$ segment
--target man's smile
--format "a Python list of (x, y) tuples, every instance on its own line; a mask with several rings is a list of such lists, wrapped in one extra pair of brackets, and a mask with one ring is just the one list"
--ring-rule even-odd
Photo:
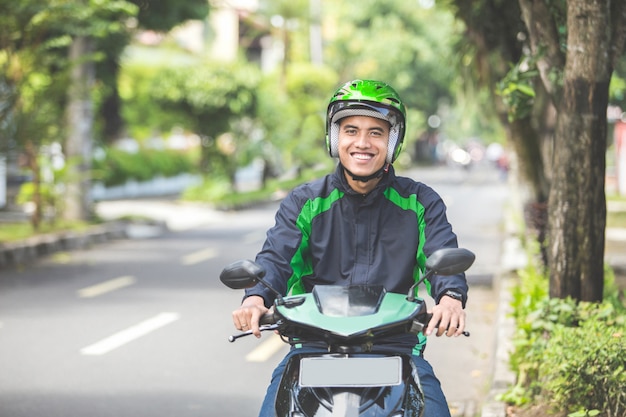
[(350, 154), (353, 158), (361, 160), (370, 160), (374, 158), (374, 155), (369, 153), (354, 152)]

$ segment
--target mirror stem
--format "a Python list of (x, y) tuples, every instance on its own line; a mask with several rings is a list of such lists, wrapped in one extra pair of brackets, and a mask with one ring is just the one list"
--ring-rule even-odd
[(415, 300), (415, 289), (423, 282), (427, 279), (428, 279), (434, 274), (434, 270), (429, 270), (414, 284), (410, 287), (409, 292), (408, 290), (407, 300), (411, 302)]
[(256, 281), (260, 283), (275, 294), (276, 296), (276, 304), (279, 305), (283, 305), (284, 301), (282, 295), (265, 281), (265, 280), (259, 278), (259, 279)]

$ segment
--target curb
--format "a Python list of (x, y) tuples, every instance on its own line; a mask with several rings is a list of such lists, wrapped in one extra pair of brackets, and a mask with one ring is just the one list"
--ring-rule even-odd
[(514, 284), (515, 278), (515, 273), (509, 273), (500, 277), (498, 284), (497, 292), (499, 298), (497, 312), (496, 328), (494, 366), (491, 387), (481, 411), (481, 417), (506, 417), (506, 403), (498, 399), (500, 395), (506, 392), (509, 387), (515, 384), (515, 374), (509, 369), (509, 354), (513, 348), (512, 343), (512, 339), (514, 332), (514, 322), (511, 316), (511, 301), (512, 293), (511, 289)]
[(496, 312), (494, 357), (493, 362), (492, 378), (489, 391), (480, 413), (480, 417), (507, 417), (507, 404), (498, 398), (516, 383), (516, 375), (509, 367), (509, 356), (513, 348), (512, 342), (515, 331), (515, 324), (512, 315), (512, 289), (517, 277), (517, 271), (525, 267), (528, 261), (527, 257), (520, 239), (520, 227), (522, 216), (521, 190), (513, 175), (509, 175), (508, 180), (511, 192), (509, 203), (504, 209), (504, 215), (503, 224), (505, 236), (502, 242), (501, 272), (494, 281), (498, 304)]
[(63, 251), (87, 249), (95, 245), (118, 239), (134, 239), (154, 237), (163, 233), (167, 228), (164, 222), (148, 222), (142, 223), (118, 221), (112, 221), (102, 225), (94, 226), (83, 232), (75, 232), (71, 231), (39, 235), (16, 242), (0, 243), (0, 270), (7, 267), (23, 265), (40, 257)]

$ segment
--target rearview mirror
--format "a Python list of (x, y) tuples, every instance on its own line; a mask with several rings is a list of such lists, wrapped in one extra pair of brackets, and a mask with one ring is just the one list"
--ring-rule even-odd
[(220, 275), (221, 282), (232, 289), (244, 289), (253, 287), (265, 274), (265, 270), (261, 266), (250, 260), (240, 260), (230, 264), (223, 269)]
[(431, 270), (434, 274), (446, 276), (458, 274), (467, 270), (473, 263), (475, 259), (475, 254), (468, 250), (463, 248), (444, 248), (436, 251), (428, 258), (425, 265), (427, 270)]

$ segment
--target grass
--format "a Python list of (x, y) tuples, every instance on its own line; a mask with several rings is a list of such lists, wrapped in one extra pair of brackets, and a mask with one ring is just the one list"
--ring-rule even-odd
[(607, 215), (607, 227), (616, 228), (626, 228), (626, 212), (622, 211), (618, 211), (620, 212), (609, 212)]
[[(312, 170), (304, 173), (299, 178), (280, 181), (269, 181), (267, 189), (238, 193), (224, 193), (220, 197), (212, 199), (216, 206), (225, 209), (234, 209), (248, 206), (257, 202), (267, 201), (277, 192), (282, 190), (286, 191), (307, 180), (319, 177), (329, 170)], [(0, 243), (19, 241), (40, 234), (67, 231), (85, 231), (94, 223), (84, 222), (74, 222), (58, 221), (53, 224), (43, 222), (39, 230), (35, 231), (29, 222), (5, 223), (0, 224)], [(606, 201), (619, 203), (620, 210), (607, 212), (607, 227), (616, 228), (626, 228), (626, 210), (620, 207), (626, 207), (626, 196), (608, 195)]]
[(43, 223), (40, 227), (38, 231), (35, 231), (30, 223), (26, 222), (12, 223), (2, 223), (0, 229), (0, 243), (17, 241), (29, 238), (38, 235), (57, 232), (68, 231), (83, 231), (88, 229), (92, 224), (85, 222), (64, 222), (58, 221), (53, 224)]
[(607, 196), (607, 201), (609, 204), (614, 203), (620, 209), (616, 211), (607, 211), (607, 227), (616, 228), (626, 228), (626, 196), (612, 195)]

